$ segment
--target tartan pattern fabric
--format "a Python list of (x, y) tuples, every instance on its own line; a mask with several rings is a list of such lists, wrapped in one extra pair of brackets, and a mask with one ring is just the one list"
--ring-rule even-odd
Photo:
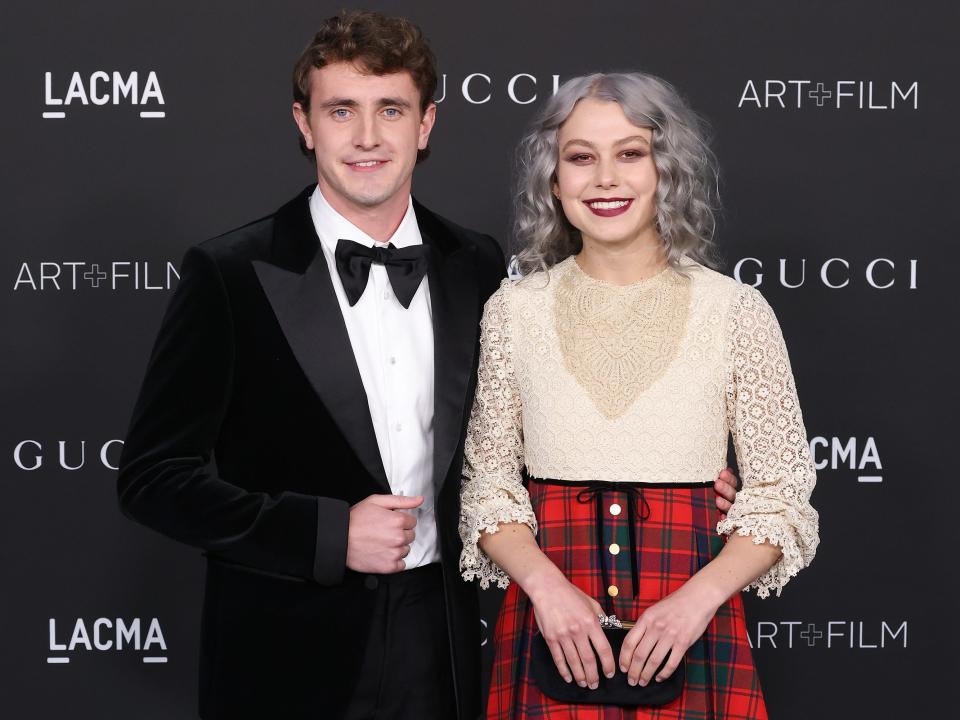
[[(539, 523), (538, 540), (541, 549), (576, 586), (624, 621), (637, 619), (644, 610), (678, 588), (722, 549), (724, 539), (713, 531), (718, 520), (712, 485), (690, 488), (642, 487), (642, 499), (624, 490), (603, 488), (598, 504), (593, 494), (584, 497), (583, 487), (529, 481), (530, 498)], [(721, 607), (701, 638), (687, 651), (685, 689), (677, 700), (665, 706), (628, 708), (592, 705), (567, 705), (543, 696), (530, 677), (531, 642), (537, 629), (531, 602), (515, 582), (509, 587), (495, 630), (495, 656), (486, 716), (490, 720), (676, 720), (759, 720), (768, 718), (749, 644), (742, 601), (738, 594)], [(628, 518), (635, 517), (634, 538), (636, 546), (632, 548)], [(618, 595), (610, 597), (607, 584), (617, 585)], [(621, 549), (615, 556), (609, 549), (614, 542)], [(609, 512), (614, 503), (620, 506), (619, 515)], [(637, 503), (634, 512), (628, 512), (628, 503)], [(603, 513), (598, 534), (598, 508)], [(637, 575), (639, 588), (633, 588), (633, 575)]]

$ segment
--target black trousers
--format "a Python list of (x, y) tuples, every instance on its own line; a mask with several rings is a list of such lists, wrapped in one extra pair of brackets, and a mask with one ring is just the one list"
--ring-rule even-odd
[(370, 575), (364, 581), (377, 595), (376, 608), (370, 620), (363, 671), (343, 720), (455, 720), (456, 708), (451, 662), (451, 654), (445, 615), (442, 574), (439, 564), (435, 563), (411, 570), (389, 575)]

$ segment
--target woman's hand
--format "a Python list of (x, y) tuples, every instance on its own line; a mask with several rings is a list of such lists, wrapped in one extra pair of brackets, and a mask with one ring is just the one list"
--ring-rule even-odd
[(700, 638), (722, 602), (717, 600), (716, 593), (705, 587), (689, 582), (646, 610), (625, 638), (619, 658), (620, 669), (627, 674), (629, 685), (647, 685), (665, 657), (670, 654), (668, 662), (655, 679), (659, 682), (670, 677), (691, 645)]
[(566, 682), (575, 679), (580, 686), (595, 689), (600, 685), (596, 657), (599, 656), (602, 669), (606, 677), (613, 677), (615, 670), (615, 662), (610, 645), (600, 627), (598, 615), (605, 614), (601, 605), (572, 584), (562, 574), (557, 574), (539, 586), (532, 594), (528, 593), (534, 606), (535, 618), (559, 672)]

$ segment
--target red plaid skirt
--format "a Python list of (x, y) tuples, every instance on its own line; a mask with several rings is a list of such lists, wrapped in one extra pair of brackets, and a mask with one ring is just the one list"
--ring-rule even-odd
[[(723, 546), (723, 538), (714, 531), (718, 517), (712, 483), (677, 486), (599, 483), (579, 484), (531, 480), (529, 486), (532, 504), (539, 523), (538, 544), (573, 584), (605, 606), (606, 612), (627, 620), (638, 619), (644, 610), (674, 591), (714, 557)], [(629, 707), (564, 704), (542, 695), (530, 676), (531, 641), (538, 631), (532, 605), (516, 583), (510, 585), (495, 630), (495, 656), (487, 710), (487, 719), (514, 720), (570, 718), (596, 720), (685, 719), (758, 720), (768, 718), (748, 640), (742, 602), (739, 593), (721, 607), (701, 638), (687, 651), (685, 684), (681, 697), (661, 707)], [(619, 546), (619, 552), (612, 552), (611, 545)]]

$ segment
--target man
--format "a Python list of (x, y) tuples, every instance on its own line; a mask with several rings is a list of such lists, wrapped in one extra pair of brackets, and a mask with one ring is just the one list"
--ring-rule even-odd
[(405, 20), (359, 11), (328, 19), (295, 66), (293, 110), (305, 150), (316, 162), (317, 182), (272, 215), (190, 249), (184, 258), (180, 283), (161, 326), (125, 445), (117, 486), (126, 514), (170, 537), (205, 549), (208, 563), (201, 640), (200, 705), (203, 718), (475, 718), (480, 710), (479, 619), (475, 589), (459, 579), (458, 497), (464, 433), (475, 385), (479, 319), (485, 301), (506, 273), (503, 255), (494, 239), (456, 226), (410, 199), (413, 166), (425, 155), (435, 115), (435, 60), (417, 28)]

